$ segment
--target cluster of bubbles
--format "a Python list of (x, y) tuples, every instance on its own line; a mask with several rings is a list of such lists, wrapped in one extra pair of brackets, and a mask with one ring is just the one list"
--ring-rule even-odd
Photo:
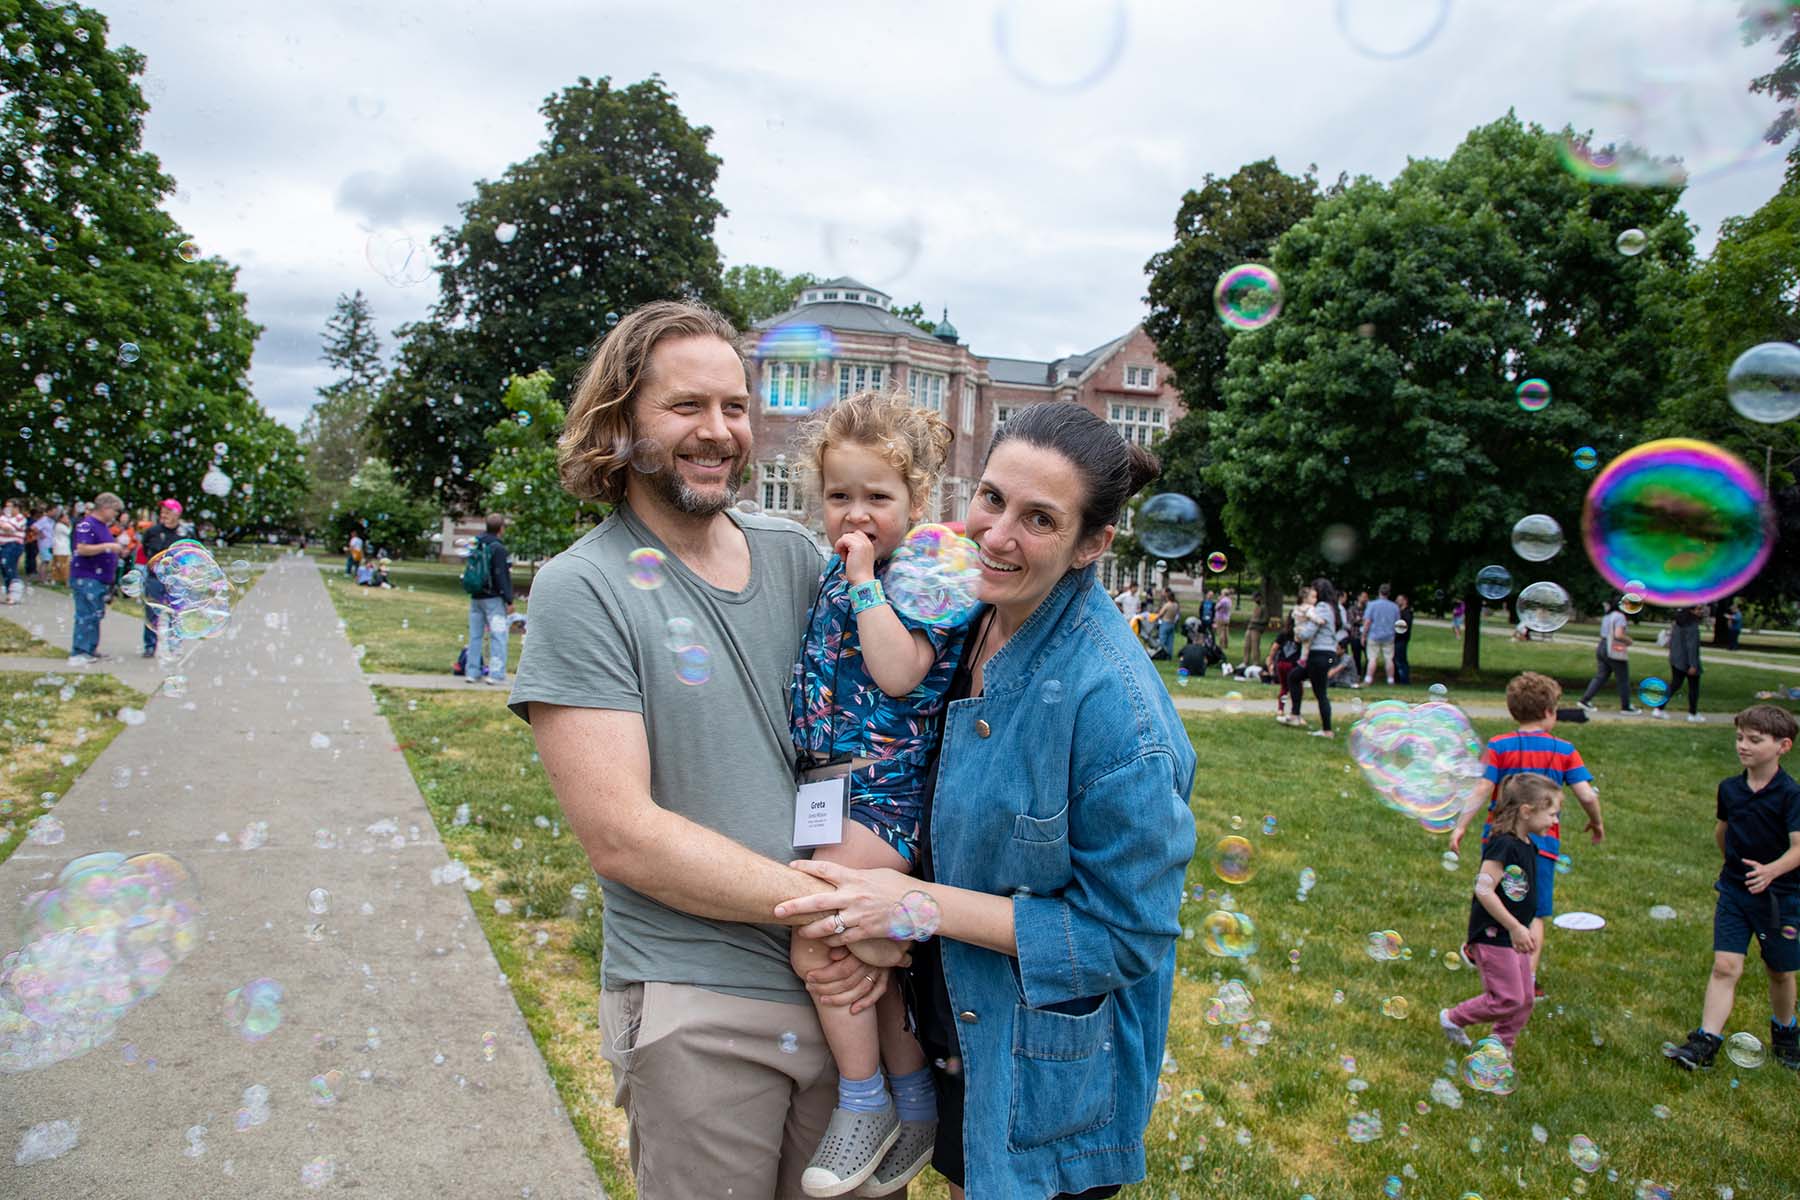
[(1406, 944), (1402, 935), (1393, 929), (1369, 932), (1365, 941), (1365, 953), (1374, 961), (1399, 961), (1411, 958), (1411, 950)]
[(1253, 994), (1242, 980), (1234, 978), (1223, 982), (1204, 1010), (1204, 1020), (1209, 1025), (1238, 1025), (1253, 1021), (1255, 1014)]
[(1317, 884), (1317, 872), (1311, 867), (1303, 867), (1299, 873), (1297, 881), (1296, 901), (1305, 902), (1309, 894)]
[(943, 627), (964, 625), (980, 602), (977, 591), (981, 570), (975, 543), (942, 524), (923, 524), (911, 530), (893, 555), (883, 576), (883, 591), (896, 612), (922, 624)]
[[(224, 629), (230, 618), (229, 597), (232, 591), (232, 582), (202, 544), (190, 539), (182, 539), (172, 544), (149, 561), (147, 568), (160, 585), (160, 596), (145, 596), (145, 607), (158, 616), (160, 629), (170, 638), (190, 641), (212, 637)], [(248, 563), (242, 563), (241, 572), (248, 578)]]
[(1483, 774), (1480, 762), (1481, 743), (1462, 711), (1449, 703), (1434, 701), (1414, 706), (1398, 700), (1383, 700), (1369, 706), (1350, 732), (1351, 757), (1385, 805), (1414, 819), (1430, 832), (1447, 832), (1471, 800)]
[(1257, 868), (1255, 847), (1250, 841), (1242, 836), (1234, 834), (1220, 838), (1213, 847), (1212, 856), (1213, 869), (1221, 880), (1236, 885), (1247, 883), (1254, 877)]
[(110, 1039), (118, 1022), (138, 1003), (158, 991), (172, 970), (201, 941), (202, 911), (190, 874), (175, 858), (155, 852), (133, 856), (104, 852), (79, 857), (65, 865), (50, 888), (27, 896), (21, 920), (22, 946), (0, 961), (0, 1073), (23, 1072), (79, 1056)]
[(1276, 273), (1269, 267), (1259, 264), (1242, 264), (1223, 273), (1215, 285), (1213, 296), (1215, 310), (1221, 322), (1231, 329), (1245, 331), (1264, 328), (1279, 316), (1283, 302), (1282, 284)]
[(1696, 439), (1672, 438), (1644, 443), (1611, 460), (1595, 478), (1583, 502), (1582, 537), (1590, 560), (1607, 582), (1669, 608), (1707, 603), (1742, 590), (1759, 572), (1770, 554), (1774, 533), (1774, 516), (1760, 478), (1739, 457), (1717, 446)]
[(1554, 518), (1544, 514), (1530, 514), (1516, 522), (1511, 533), (1511, 544), (1514, 551), (1520, 558), (1533, 562), (1543, 562), (1555, 557), (1563, 548), (1564, 536), (1560, 525)]
[(1259, 946), (1259, 936), (1254, 922), (1246, 913), (1222, 910), (1211, 911), (1202, 921), (1203, 944), (1208, 953), (1216, 957), (1243, 959), (1252, 956)]
[(1497, 1037), (1482, 1037), (1461, 1061), (1461, 1074), (1466, 1085), (1474, 1090), (1497, 1095), (1510, 1095), (1516, 1087), (1516, 1074), (1510, 1051)]
[[(1150, 497), (1141, 505), (1134, 520), (1134, 533), (1140, 545), (1149, 553), (1163, 559), (1180, 559), (1192, 553), (1203, 541), (1205, 530), (1204, 518), (1199, 505), (1189, 497), (1175, 493), (1161, 493)], [(1223, 554), (1219, 558), (1223, 565)]]

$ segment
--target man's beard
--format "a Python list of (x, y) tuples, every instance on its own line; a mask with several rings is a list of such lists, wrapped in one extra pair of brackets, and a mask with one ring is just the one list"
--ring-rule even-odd
[(718, 495), (705, 495), (691, 489), (679, 474), (678, 462), (672, 455), (667, 466), (646, 476), (645, 480), (656, 495), (676, 511), (685, 515), (708, 517), (715, 515), (734, 505), (738, 499), (740, 470), (736, 469), (737, 460), (735, 456), (726, 456), (733, 469), (727, 475), (723, 491)]

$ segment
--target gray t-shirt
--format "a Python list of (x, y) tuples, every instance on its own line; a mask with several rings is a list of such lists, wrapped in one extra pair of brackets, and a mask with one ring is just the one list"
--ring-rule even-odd
[(1395, 637), (1395, 624), (1399, 616), (1399, 608), (1393, 601), (1384, 597), (1380, 597), (1370, 602), (1364, 616), (1368, 622), (1367, 640), (1371, 642), (1392, 642)]
[[(654, 802), (780, 863), (806, 856), (791, 845), (795, 786), (788, 695), (807, 609), (817, 592), (822, 560), (807, 530), (786, 519), (728, 513), (749, 541), (750, 581), (740, 593), (718, 589), (695, 575), (623, 505), (607, 519), (548, 564), (532, 583), (530, 625), (510, 701), (513, 710), (529, 721), (529, 702), (640, 712), (646, 724)], [(601, 878), (605, 904), (603, 987), (651, 981), (685, 983), (750, 998), (809, 1003), (789, 964), (787, 928), (710, 920), (679, 912), (616, 882)], [(709, 676), (699, 683), (698, 655), (671, 649), (671, 621), (692, 622), (677, 640), (704, 649)], [(661, 553), (660, 584), (643, 588), (647, 573), (629, 560), (642, 547)]]

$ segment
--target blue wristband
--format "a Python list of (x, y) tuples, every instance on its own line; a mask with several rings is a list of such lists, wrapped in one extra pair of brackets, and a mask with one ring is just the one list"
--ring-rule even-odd
[(877, 579), (850, 585), (849, 590), (853, 614), (858, 614), (867, 609), (888, 604), (881, 582)]

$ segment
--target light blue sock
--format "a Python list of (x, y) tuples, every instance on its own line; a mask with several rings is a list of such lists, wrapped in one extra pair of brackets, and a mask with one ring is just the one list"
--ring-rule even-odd
[[(1794, 1028), (1800, 1025), (1800, 1015), (1784, 1023), (1775, 1018), (1772, 1013), (1771, 1020), (1772, 1024), (1780, 1028)], [(894, 1081), (897, 1093), (900, 1080), (897, 1077)]]
[(937, 1119), (937, 1107), (934, 1081), (929, 1066), (911, 1073), (893, 1076), (890, 1081), (894, 1099), (900, 1119), (904, 1121), (928, 1121)]
[(886, 1107), (889, 1102), (884, 1074), (879, 1068), (872, 1077), (861, 1080), (853, 1080), (840, 1074), (838, 1089), (838, 1107), (854, 1112), (876, 1112)]

